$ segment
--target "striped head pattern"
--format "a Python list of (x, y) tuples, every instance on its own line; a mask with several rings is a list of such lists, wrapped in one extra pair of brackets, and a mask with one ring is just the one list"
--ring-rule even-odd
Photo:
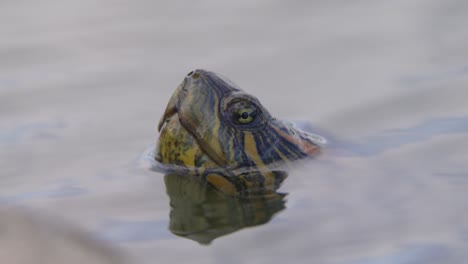
[(163, 164), (179, 165), (184, 167), (204, 170), (209, 169), (230, 169), (251, 168), (256, 169), (269, 168), (275, 166), (279, 163), (316, 155), (320, 152), (322, 142), (313, 136), (275, 118), (264, 108), (257, 98), (246, 93), (231, 81), (215, 73), (203, 70), (196, 70), (189, 73), (173, 94), (159, 123), (158, 128), (160, 135), (156, 149), (156, 159)]

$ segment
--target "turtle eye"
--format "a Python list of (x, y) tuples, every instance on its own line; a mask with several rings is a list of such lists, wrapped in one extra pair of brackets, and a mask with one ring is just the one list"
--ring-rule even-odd
[(247, 96), (243, 97), (235, 97), (228, 101), (225, 105), (225, 117), (230, 124), (237, 128), (251, 130), (256, 129), (265, 121), (261, 105), (256, 103), (255, 99), (246, 98)]
[(235, 111), (234, 120), (237, 124), (247, 124), (251, 123), (256, 119), (257, 115), (256, 109), (252, 107), (248, 108), (244, 108), (238, 109)]
[(237, 101), (230, 105), (231, 121), (236, 125), (247, 125), (251, 124), (256, 120), (257, 120), (260, 112), (258, 110), (256, 105), (247, 100), (243, 100), (241, 101)]

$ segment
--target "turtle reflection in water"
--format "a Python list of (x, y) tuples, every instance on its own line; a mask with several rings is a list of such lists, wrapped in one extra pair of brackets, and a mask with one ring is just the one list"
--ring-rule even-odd
[(161, 167), (168, 173), (165, 178), (167, 192), (170, 197), (172, 210), (170, 228), (173, 233), (193, 239), (201, 243), (208, 243), (216, 237), (233, 232), (244, 227), (266, 223), (274, 214), (284, 208), (284, 194), (276, 192), (287, 175), (281, 168), (283, 163), (317, 155), (325, 141), (320, 137), (295, 129), (291, 124), (282, 122), (272, 117), (254, 96), (247, 94), (229, 80), (214, 73), (202, 70), (196, 70), (189, 73), (173, 94), (158, 125), (160, 136), (156, 146), (155, 157)]

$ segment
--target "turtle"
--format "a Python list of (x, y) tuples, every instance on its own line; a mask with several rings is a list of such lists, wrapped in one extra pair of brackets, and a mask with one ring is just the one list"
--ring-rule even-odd
[(166, 170), (176, 170), (195, 175), (211, 184), (221, 191), (233, 195), (252, 193), (252, 190), (276, 190), (288, 174), (278, 169), (283, 164), (289, 162), (319, 155), (327, 141), (323, 137), (300, 130), (290, 123), (279, 120), (271, 115), (255, 96), (247, 93), (229, 79), (219, 74), (202, 69), (198, 69), (188, 73), (172, 95), (164, 112), (158, 124), (159, 137), (155, 150), (155, 159)]

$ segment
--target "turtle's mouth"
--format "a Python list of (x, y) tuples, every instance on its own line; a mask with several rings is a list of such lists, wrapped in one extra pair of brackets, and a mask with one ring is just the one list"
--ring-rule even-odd
[(160, 133), (164, 126), (170, 122), (172, 118), (178, 118), (177, 124), (196, 140), (194, 142), (185, 138), (186, 141), (191, 141), (190, 145), (182, 139), (178, 143), (185, 146), (187, 148), (201, 149), (201, 151), (220, 167), (228, 167), (228, 163), (209, 143), (204, 140), (202, 133), (207, 131), (199, 131), (197, 123), (193, 117), (194, 113), (188, 113), (186, 109), (180, 109), (187, 106), (183, 105), (187, 97), (190, 104), (193, 100), (193, 94), (189, 92), (190, 88), (187, 84), (193, 79), (203, 79), (207, 73), (203, 71), (198, 70), (193, 73), (188, 75), (184, 80), (176, 89), (171, 97), (165, 110), (158, 124), (158, 130)]

